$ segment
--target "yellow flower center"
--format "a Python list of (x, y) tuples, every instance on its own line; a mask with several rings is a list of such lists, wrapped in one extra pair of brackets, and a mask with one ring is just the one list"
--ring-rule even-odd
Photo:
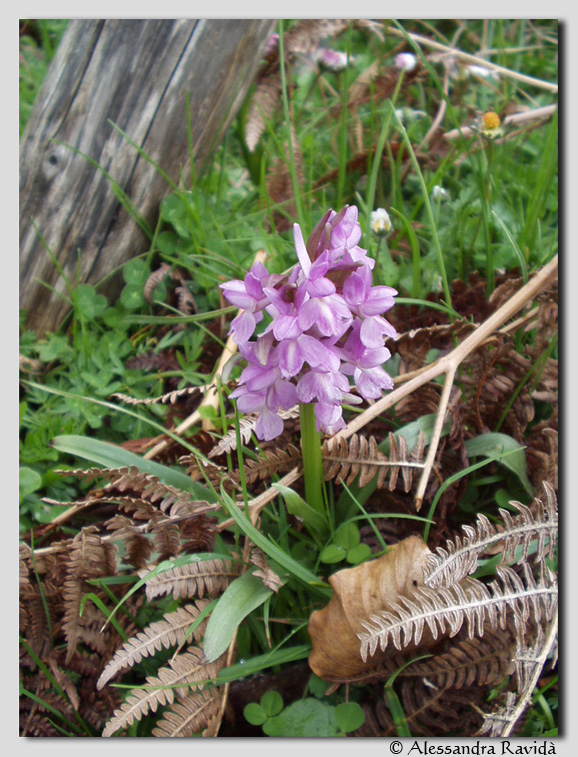
[(486, 112), (481, 116), (482, 123), (484, 130), (494, 130), (500, 127), (501, 122), (500, 118), (498, 114), (494, 112)]

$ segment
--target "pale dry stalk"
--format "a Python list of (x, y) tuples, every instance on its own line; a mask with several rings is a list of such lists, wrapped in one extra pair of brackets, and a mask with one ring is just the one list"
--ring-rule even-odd
[[(548, 82), (528, 76), (493, 63), (485, 58), (465, 53), (455, 48), (450, 47), (418, 34), (412, 33), (407, 33), (407, 36), (416, 43), (472, 64), (482, 66), (492, 70), (507, 78), (512, 79), (521, 83), (554, 93), (558, 93), (558, 85), (554, 83)], [(388, 34), (405, 39), (406, 34), (396, 28), (388, 27)]]
[[(512, 114), (504, 118), (503, 126), (516, 126), (545, 120), (552, 117), (558, 108), (558, 104), (553, 104), (547, 106), (519, 113)], [(450, 141), (457, 140), (460, 136), (466, 138), (471, 136), (475, 133), (472, 127), (463, 125), (458, 129), (454, 129), (445, 133), (444, 138)]]
[(512, 712), (508, 714), (503, 730), (499, 735), (502, 739), (510, 736), (519, 719), (523, 715), (531, 700), (549, 655), (557, 640), (558, 624), (558, 615), (557, 612), (548, 630), (547, 637), (538, 657), (536, 659), (536, 664), (533, 672), (524, 690)]

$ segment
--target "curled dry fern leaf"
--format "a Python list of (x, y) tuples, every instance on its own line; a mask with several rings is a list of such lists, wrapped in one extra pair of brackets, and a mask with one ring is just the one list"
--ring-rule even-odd
[(250, 484), (260, 479), (266, 479), (270, 478), (275, 474), (281, 474), (286, 472), (297, 466), (301, 466), (302, 459), (301, 452), (295, 445), (289, 444), (285, 450), (280, 449), (267, 451), (262, 458), (255, 460), (245, 460), (244, 465), (246, 483)]
[(121, 729), (129, 727), (135, 720), (139, 720), (149, 712), (156, 712), (159, 707), (168, 704), (172, 704), (175, 700), (175, 696), (185, 696), (191, 688), (200, 687), (210, 680), (215, 678), (224, 661), (220, 660), (210, 663), (206, 663), (201, 648), (195, 648), (179, 655), (170, 661), (168, 666), (160, 669), (157, 677), (148, 677), (144, 688), (134, 689), (120, 708), (116, 711), (108, 722), (103, 732), (103, 736), (109, 736)]
[(491, 583), (488, 587), (479, 581), (469, 578), (459, 584), (449, 587), (439, 587), (435, 590), (425, 587), (418, 588), (410, 598), (401, 597), (399, 603), (390, 612), (383, 612), (362, 623), (366, 631), (358, 634), (361, 644), (361, 655), (364, 660), (373, 655), (379, 645), (383, 652), (391, 641), (398, 651), (411, 644), (418, 646), (426, 629), (435, 640), (444, 635), (455, 636), (466, 622), (470, 639), (476, 634), (482, 636), (486, 627), (505, 629), (509, 612), (513, 615), (518, 632), (522, 634), (532, 608), (535, 622), (551, 620), (557, 609), (557, 586), (554, 574), (545, 569), (539, 580), (535, 580), (525, 563), (523, 579), (512, 568), (502, 567), (497, 568), (499, 580)]
[(147, 578), (153, 571), (149, 570), (142, 570), (137, 574), (146, 581), (146, 596), (149, 601), (159, 596), (172, 594), (175, 599), (194, 597), (202, 598), (204, 595), (215, 596), (224, 591), (236, 574), (232, 561), (221, 559), (212, 559), (178, 566)]
[(66, 662), (69, 663), (75, 651), (77, 644), (83, 637), (83, 630), (86, 625), (86, 617), (80, 617), (80, 604), (85, 593), (90, 590), (85, 580), (116, 574), (117, 549), (112, 545), (103, 543), (94, 527), (86, 527), (72, 541), (69, 561), (67, 565), (63, 592), (64, 604), (64, 615), (63, 628), (67, 642), (67, 655)]
[[(544, 481), (543, 486), (545, 494), (544, 500), (535, 498), (531, 509), (517, 502), (510, 502), (519, 512), (519, 516), (512, 516), (507, 510), (499, 509), (504, 525), (499, 529), (482, 514), (478, 514), (478, 521), (476, 527), (466, 525), (462, 527), (465, 535), (448, 542), (446, 548), (438, 548), (438, 554), (430, 554), (428, 572), (424, 580), (425, 585), (432, 588), (454, 584), (477, 569), (479, 557), (488, 549), (498, 546), (502, 553), (502, 563), (527, 560), (531, 542), (535, 542), (536, 548), (534, 559), (536, 563), (553, 558), (558, 528), (558, 517), (555, 493), (550, 484)], [(516, 550), (521, 547), (521, 555), (516, 559)]]
[(98, 681), (97, 686), (99, 690), (122, 669), (130, 667), (139, 662), (145, 657), (153, 655), (159, 650), (182, 644), (187, 638), (198, 641), (202, 639), (206, 625), (206, 620), (199, 624), (193, 634), (189, 634), (190, 628), (202, 611), (209, 605), (209, 600), (200, 599), (194, 604), (185, 606), (165, 615), (163, 620), (154, 622), (125, 643), (121, 649), (117, 650), (113, 658), (106, 666)]

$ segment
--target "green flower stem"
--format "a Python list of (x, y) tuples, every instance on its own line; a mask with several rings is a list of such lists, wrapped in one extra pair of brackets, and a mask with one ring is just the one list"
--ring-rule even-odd
[(301, 442), (304, 472), (305, 492), (305, 499), (312, 508), (325, 515), (324, 502), (324, 482), (320, 435), (317, 429), (314, 408), (314, 404), (309, 404), (299, 403), (300, 415)]
[(437, 231), (437, 227), (429, 197), (429, 193), (418, 161), (404, 126), (398, 117), (395, 111), (394, 105), (390, 101), (390, 110), (396, 122), (409, 155), (412, 165), (421, 185), (424, 203), (427, 214), (430, 224), (433, 244), (437, 254), (439, 269), (447, 305), (451, 308), (451, 297), (449, 285), (445, 267), (444, 258)]
[(495, 276), (492, 244), (490, 226), (490, 217), (492, 202), (492, 166), (494, 154), (494, 146), (492, 142), (488, 142), (486, 151), (487, 159), (487, 172), (485, 180), (484, 213), (484, 225), (486, 237), (487, 257), (487, 268), (486, 273), (487, 291), (488, 297), (492, 294), (495, 288)]

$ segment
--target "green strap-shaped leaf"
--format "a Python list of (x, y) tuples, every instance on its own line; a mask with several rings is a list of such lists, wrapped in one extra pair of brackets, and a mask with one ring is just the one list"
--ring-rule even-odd
[(287, 508), (290, 514), (301, 519), (306, 527), (319, 544), (324, 542), (328, 535), (329, 527), (327, 520), (324, 515), (314, 509), (298, 494), (291, 488), (275, 483), (271, 485), (280, 492), (286, 502)]
[(208, 661), (212, 662), (222, 655), (228, 648), (232, 641), (236, 630), (245, 617), (262, 604), (273, 592), (263, 584), (261, 580), (250, 572), (246, 572), (231, 583), (218, 601), (208, 621), (203, 646), (205, 656)]
[[(518, 476), (529, 495), (533, 497), (533, 488), (527, 474), (527, 466), (524, 448), (511, 436), (501, 433), (486, 433), (469, 440), (465, 444), (468, 457), (475, 457), (480, 456), (488, 458), (495, 458), (503, 465)], [(502, 457), (502, 453), (510, 453)]]
[(326, 597), (331, 597), (332, 591), (330, 587), (323, 583), (312, 573), (300, 563), (295, 560), (276, 544), (252, 525), (229, 495), (221, 488), (221, 499), (223, 506), (235, 521), (241, 530), (254, 544), (291, 575), (300, 580)]

